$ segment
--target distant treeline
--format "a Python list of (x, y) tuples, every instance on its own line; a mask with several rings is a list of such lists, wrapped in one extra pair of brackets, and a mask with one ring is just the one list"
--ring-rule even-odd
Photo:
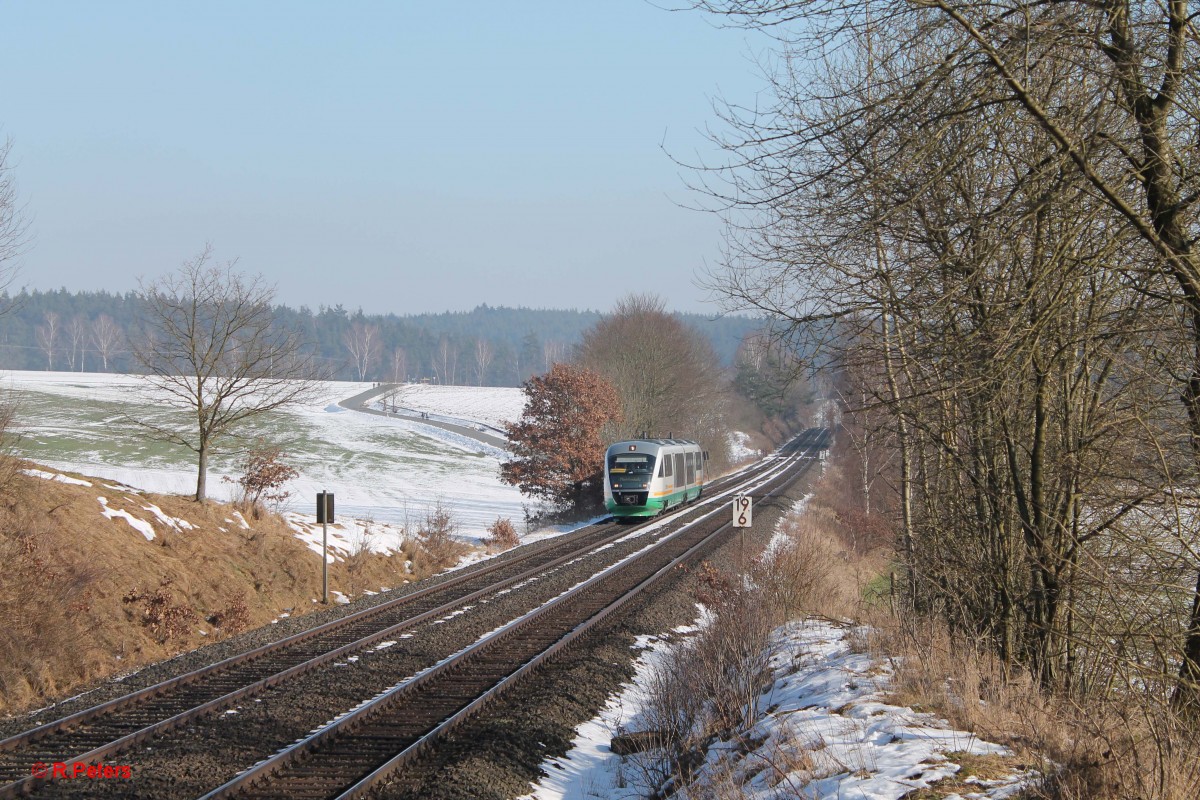
[[(301, 330), (316, 356), (339, 379), (373, 381), (422, 380), (461, 385), (517, 386), (533, 374), (545, 372), (552, 362), (568, 359), (583, 333), (603, 316), (593, 311), (490, 307), (484, 304), (470, 311), (420, 315), (366, 314), (339, 306), (318, 308), (278, 306), (275, 310), (278, 323)], [(127, 342), (141, 330), (139, 301), (134, 293), (74, 292), (61, 289), (0, 296), (6, 310), (0, 317), (0, 369), (135, 372)], [(741, 340), (761, 327), (759, 320), (736, 316), (714, 318), (698, 314), (677, 314), (680, 319), (709, 338), (723, 366), (731, 366)]]

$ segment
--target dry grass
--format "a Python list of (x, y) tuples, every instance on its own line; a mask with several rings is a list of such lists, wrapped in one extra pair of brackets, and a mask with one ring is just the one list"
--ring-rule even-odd
[(996, 764), (955, 758), (965, 768), (958, 775), (909, 798), (938, 798), (972, 789), (965, 779), (972, 770), (984, 777), (992, 770), (1034, 769), (1049, 777), (1024, 793), (1029, 800), (1198, 800), (1200, 796), (1200, 736), (1172, 716), (1159, 697), (1141, 696), (1135, 690), (1111, 699), (1049, 696), (1028, 675), (1006, 671), (1000, 661), (973, 636), (953, 634), (941, 621), (897, 615), (889, 577), (894, 539), (884, 514), (863, 514), (855, 482), (831, 463), (802, 516), (788, 522), (789, 543), (778, 564), (766, 571), (764, 582), (775, 605), (787, 616), (812, 614), (859, 619), (871, 632), (860, 644), (895, 668), (891, 702), (942, 715), (955, 727), (1010, 747), (1015, 755)]
[[(229, 522), (233, 508), (219, 503), (198, 504), (184, 497), (134, 493), (92, 478), (89, 488), (14, 473), (0, 495), (0, 558), (5, 574), (0, 589), (0, 677), (0, 712), (14, 713), (90, 683), (271, 621), (284, 611), (297, 616), (320, 607), (320, 561), (281, 519), (268, 513), (245, 529)], [(366, 588), (393, 587), (433, 572), (434, 564), (418, 556), (416, 547), (389, 557), (364, 551), (330, 566), (330, 587), (353, 593)], [(125, 511), (155, 527), (155, 539), (150, 542), (124, 520), (102, 517), (98, 496), (104, 497), (110, 509)], [(195, 528), (179, 530), (159, 521), (146, 507), (154, 503), (168, 516), (186, 520)], [(411, 558), (413, 571), (403, 568)]]
[[(890, 659), (895, 671), (890, 701), (943, 716), (953, 726), (1007, 746), (1017, 754), (1014, 764), (1036, 770), (1048, 777), (1024, 796), (1049, 800), (1194, 800), (1200, 796), (1200, 741), (1156, 702), (1131, 694), (1115, 699), (1054, 697), (1040, 691), (1028, 674), (1006, 672), (998, 659), (978, 647), (970, 637), (952, 634), (943, 624), (927, 620), (900, 620), (881, 610), (868, 620), (872, 630), (867, 647), (879, 657)], [(954, 784), (939, 785), (937, 791), (954, 792)], [(945, 794), (928, 794), (920, 797), (941, 797)]]
[(960, 751), (945, 753), (948, 759), (959, 766), (959, 771), (954, 775), (937, 781), (928, 787), (904, 794), (900, 800), (942, 800), (980, 791), (980, 781), (997, 780), (1025, 771), (1028, 767), (1022, 760), (1014, 756), (988, 755), (979, 755)]
[(763, 587), (765, 600), (774, 611), (777, 622), (806, 616), (823, 616), (831, 618), (852, 618), (859, 610), (863, 590), (871, 576), (853, 559), (840, 539), (828, 532), (834, 521), (829, 512), (818, 508), (809, 508), (801, 516), (788, 518), (780, 530), (787, 537), (770, 557), (758, 559), (751, 568), (755, 583)]

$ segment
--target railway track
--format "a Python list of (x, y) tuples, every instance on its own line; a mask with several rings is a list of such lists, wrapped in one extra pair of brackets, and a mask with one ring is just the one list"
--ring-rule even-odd
[[(31, 763), (59, 761), (97, 763), (200, 717), (234, 705), (238, 701), (367, 648), (404, 630), (493, 594), (580, 559), (631, 535), (631, 528), (611, 525), (595, 526), (527, 548), (519, 555), (455, 574), (421, 590), (228, 659), (0, 741), (0, 798), (32, 793), (46, 783), (28, 774)], [(718, 496), (723, 488), (781, 469), (780, 460), (770, 460), (729, 480), (710, 484), (709, 493)], [(682, 525), (685, 518), (703, 515), (703, 507), (691, 507), (672, 517), (674, 526)]]
[[(364, 796), (394, 772), (418, 758), (441, 737), (483, 709), (533, 671), (579, 639), (680, 564), (702, 556), (731, 525), (723, 520), (723, 506), (621, 563), (615, 565), (418, 676), (404, 682), (205, 795), (202, 800), (225, 798), (355, 798)], [(766, 480), (760, 494), (768, 497), (789, 487), (804, 469), (786, 469)]]

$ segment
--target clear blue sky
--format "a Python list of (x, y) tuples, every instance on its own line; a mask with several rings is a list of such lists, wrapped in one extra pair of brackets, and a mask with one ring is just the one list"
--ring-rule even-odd
[(667, 152), (687, 160), (715, 154), (699, 131), (716, 122), (709, 102), (716, 96), (751, 104), (762, 83), (753, 59), (760, 43), (741, 31), (718, 29), (699, 12), (673, 13), (640, 0), (521, 2), (77, 2), (0, 0), (0, 135), (12, 139), (11, 163), (33, 235), (17, 283), (33, 288), (125, 290), (177, 266), (211, 242), (218, 255), (276, 283), (280, 302), (401, 313), (469, 309), (478, 304), (606, 309), (628, 291), (657, 291), (679, 310), (711, 311), (693, 277), (719, 256), (720, 224), (710, 215), (678, 207), (696, 201)]

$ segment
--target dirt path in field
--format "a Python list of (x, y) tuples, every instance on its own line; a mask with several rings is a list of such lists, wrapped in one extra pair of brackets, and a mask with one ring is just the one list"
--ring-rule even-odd
[(495, 447), (506, 450), (508, 446), (506, 439), (479, 430), (461, 422), (450, 422), (443, 419), (421, 417), (421, 412), (411, 409), (399, 408), (395, 411), (382, 411), (366, 407), (370, 401), (397, 388), (399, 384), (380, 384), (375, 387), (343, 400), (337, 404), (350, 410), (387, 417), (397, 417), (453, 432)]

